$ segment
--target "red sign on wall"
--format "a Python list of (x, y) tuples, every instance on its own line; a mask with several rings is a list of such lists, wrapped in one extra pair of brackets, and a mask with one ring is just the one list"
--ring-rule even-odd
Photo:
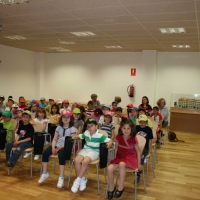
[(136, 76), (136, 68), (131, 68), (131, 76)]

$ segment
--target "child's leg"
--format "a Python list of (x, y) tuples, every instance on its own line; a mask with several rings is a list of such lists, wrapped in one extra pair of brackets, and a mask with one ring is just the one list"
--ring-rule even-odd
[(9, 160), (11, 151), (13, 147), (13, 142), (9, 142), (11, 143), (7, 143), (6, 148), (6, 160), (8, 161)]
[(90, 157), (87, 156), (83, 158), (85, 159), (82, 160), (82, 164), (80, 169), (79, 172), (77, 171), (79, 179), (80, 177), (81, 179), (84, 175), (87, 169), (89, 163), (92, 161)]
[(81, 164), (84, 158), (82, 155), (77, 155), (74, 160), (75, 168), (75, 169), (77, 173), (78, 175), (81, 168), (82, 164)]
[(110, 164), (107, 169), (108, 180), (109, 186), (109, 191), (111, 191), (111, 193), (114, 189), (114, 172), (117, 168), (119, 165), (117, 164)]
[(42, 155), (42, 167), (43, 173), (47, 173), (47, 168), (49, 157), (52, 153), (52, 146), (50, 146), (46, 149), (45, 150)]
[(119, 169), (120, 179), (118, 187), (119, 192), (120, 191), (122, 191), (124, 187), (124, 183), (126, 174), (126, 164), (124, 162), (120, 162), (119, 165)]
[(58, 152), (59, 163), (60, 167), (60, 176), (63, 177), (64, 177), (64, 171), (65, 165), (65, 161), (64, 148), (62, 149)]

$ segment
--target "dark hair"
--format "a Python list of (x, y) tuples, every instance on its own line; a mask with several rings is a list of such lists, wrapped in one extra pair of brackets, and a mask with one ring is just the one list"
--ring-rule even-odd
[(81, 107), (79, 108), (81, 112), (81, 115), (79, 119), (85, 122), (85, 117), (84, 113), (86, 112), (84, 107), (83, 106), (79, 106)]
[(40, 107), (38, 107), (36, 111), (36, 113), (35, 117), (38, 118), (39, 117), (38, 113), (39, 115), (39, 112), (44, 113), (44, 119), (48, 118), (46, 116), (46, 112), (44, 108)]
[(88, 124), (92, 124), (97, 125), (97, 123), (95, 119), (94, 118), (91, 118), (87, 119), (85, 123), (87, 127)]
[(153, 109), (156, 109), (158, 112), (159, 108), (156, 106), (154, 106)]
[(93, 102), (92, 101), (88, 101), (87, 106), (89, 105), (93, 105)]
[(116, 110), (117, 113), (118, 111), (121, 112), (124, 110), (120, 107), (117, 107)]
[[(145, 98), (147, 101), (147, 105), (149, 105), (149, 100), (147, 96), (143, 96), (142, 99)], [(142, 108), (143, 106), (143, 101), (141, 104)]]
[(131, 127), (131, 132), (130, 136), (134, 138), (136, 135), (135, 124), (131, 121), (133, 120), (128, 119), (127, 120), (121, 121), (119, 129), (118, 134), (123, 135), (123, 134), (122, 130), (121, 130), (124, 125), (127, 124)]
[(115, 101), (113, 101), (112, 104), (113, 107), (113, 104), (117, 104), (115, 105), (119, 104)]
[(52, 110), (54, 106), (55, 108), (56, 106), (57, 112), (56, 110), (56, 114), (61, 114), (59, 112), (59, 108), (57, 104), (53, 104), (51, 107), (50, 115), (51, 114), (53, 114)]
[[(69, 128), (73, 126), (74, 126), (74, 124), (73, 117), (70, 117)], [(63, 127), (63, 123), (62, 120), (63, 116), (61, 116), (58, 123), (61, 127)]]

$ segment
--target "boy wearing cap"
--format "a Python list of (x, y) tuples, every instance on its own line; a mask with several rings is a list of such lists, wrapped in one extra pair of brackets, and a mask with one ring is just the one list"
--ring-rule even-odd
[(11, 119), (12, 115), (11, 111), (4, 111), (2, 114), (2, 119), (4, 119), (0, 122), (3, 123), (4, 130), (5, 129), (7, 129), (7, 142), (9, 142), (13, 141), (14, 137), (14, 130)]
[[(6, 158), (7, 162), (3, 164), (3, 166), (12, 170), (16, 163), (19, 158), (25, 149), (32, 147), (33, 145), (32, 140), (33, 142), (34, 129), (32, 125), (30, 123), (31, 118), (31, 114), (30, 111), (24, 111), (22, 114), (22, 123), (19, 124), (19, 127), (17, 131), (18, 140), (16, 140), (13, 142), (8, 143), (6, 147)], [(16, 146), (16, 150), (11, 154), (12, 148)]]
[(43, 97), (41, 98), (40, 99), (39, 107), (41, 107), (46, 108), (47, 106), (46, 101), (45, 103), (45, 98)]
[(131, 120), (135, 125), (138, 117), (138, 108), (137, 107), (133, 107), (132, 109), (131, 107), (131, 113), (130, 111), (131, 116)]
[[(139, 134), (145, 138), (146, 139), (146, 143), (144, 149), (142, 153), (141, 159), (141, 163), (142, 165), (144, 164), (144, 160), (147, 155), (150, 154), (152, 147), (152, 143), (153, 135), (152, 130), (151, 128), (147, 126), (148, 120), (147, 116), (143, 114), (141, 116), (140, 114), (138, 121), (139, 121), (139, 125), (136, 125), (136, 130), (137, 134)], [(140, 179), (140, 175), (142, 171), (141, 171), (137, 173), (137, 183), (139, 183)]]
[[(139, 116), (142, 115), (146, 115), (146, 112), (144, 108), (139, 108), (138, 110)], [(147, 126), (151, 128), (153, 128), (153, 125), (151, 120), (147, 117)], [(139, 122), (137, 118), (136, 121), (136, 125), (139, 125)]]
[(118, 122), (120, 125), (121, 121), (123, 121), (127, 120), (127, 118), (123, 116), (122, 117), (122, 113), (123, 109), (121, 107), (117, 107), (116, 112), (115, 118), (116, 116), (118, 118)]
[(103, 114), (100, 118), (99, 120), (99, 124), (103, 124), (104, 122), (104, 115), (106, 111), (110, 111), (111, 109), (110, 105), (106, 104), (101, 107)]
[(3, 102), (4, 102), (5, 98), (2, 94), (0, 97), (0, 100), (2, 103), (2, 107), (5, 111), (6, 106)]
[(26, 101), (24, 97), (20, 97), (19, 100), (19, 105), (20, 103), (19, 108), (23, 109), (26, 108), (27, 108)]
[(11, 111), (12, 106), (14, 103), (13, 99), (9, 98), (11, 99), (8, 99), (7, 106), (5, 110)]
[(46, 107), (46, 109), (45, 107), (46, 111), (50, 113), (51, 111), (51, 107), (54, 103), (54, 99), (49, 99), (49, 103)]

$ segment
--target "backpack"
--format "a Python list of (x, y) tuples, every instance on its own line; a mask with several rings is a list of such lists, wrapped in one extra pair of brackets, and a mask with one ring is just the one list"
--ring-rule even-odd
[(173, 131), (169, 131), (168, 134), (168, 140), (171, 142), (178, 142), (178, 141), (184, 142), (186, 141), (180, 140), (178, 140), (177, 136), (176, 135)]

